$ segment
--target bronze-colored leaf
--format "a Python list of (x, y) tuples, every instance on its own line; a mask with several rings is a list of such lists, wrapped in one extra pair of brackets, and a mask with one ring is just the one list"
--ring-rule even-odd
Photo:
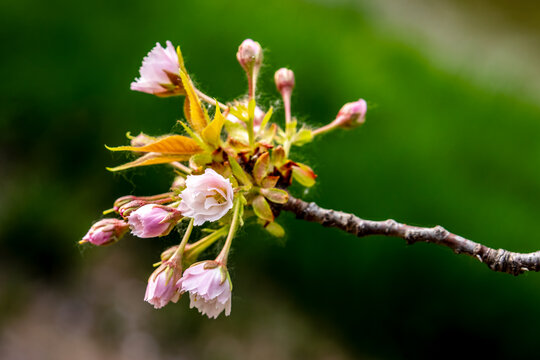
[(176, 161), (183, 161), (188, 160), (191, 155), (176, 155), (156, 153), (151, 152), (142, 156), (131, 162), (115, 167), (111, 168), (107, 168), (107, 170), (114, 172), (136, 167), (143, 166), (168, 163)]
[(157, 140), (147, 145), (135, 147), (135, 146), (106, 147), (112, 151), (125, 151), (148, 152), (153, 152), (165, 154), (191, 155), (202, 152), (202, 150), (199, 146), (196, 141), (188, 137), (179, 135), (171, 135)]

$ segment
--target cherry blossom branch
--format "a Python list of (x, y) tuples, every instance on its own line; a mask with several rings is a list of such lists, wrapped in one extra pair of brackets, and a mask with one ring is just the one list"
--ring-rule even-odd
[(315, 222), (327, 227), (334, 227), (359, 237), (374, 235), (390, 236), (402, 238), (409, 244), (413, 244), (417, 242), (427, 242), (445, 246), (450, 248), (457, 254), (465, 254), (475, 258), (484, 263), (493, 271), (509, 273), (517, 276), (527, 271), (540, 271), (540, 251), (529, 253), (517, 253), (502, 249), (493, 249), (449, 232), (441, 226), (436, 226), (432, 228), (417, 227), (399, 223), (391, 219), (383, 221), (374, 221), (361, 219), (353, 214), (321, 208), (314, 202), (307, 202), (290, 196), (288, 202), (284, 204), (282, 209), (294, 213), (298, 219)]

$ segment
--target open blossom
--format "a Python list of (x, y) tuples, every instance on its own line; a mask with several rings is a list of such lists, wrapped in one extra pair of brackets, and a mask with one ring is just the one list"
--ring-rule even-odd
[(198, 226), (203, 224), (207, 221), (216, 221), (225, 215), (233, 206), (233, 189), (230, 181), (217, 173), (211, 169), (206, 169), (204, 174), (200, 175), (191, 175), (186, 178), (186, 188), (181, 192), (180, 196), (182, 200), (178, 208), (184, 217), (189, 217), (194, 219), (194, 225)]
[(182, 293), (186, 291), (190, 293), (190, 308), (196, 307), (202, 315), (206, 315), (210, 318), (217, 318), (220, 313), (225, 309), (225, 315), (229, 317), (231, 310), (231, 298), (232, 284), (226, 267), (215, 261), (205, 261), (194, 265), (187, 269), (180, 280), (178, 281), (177, 286)]
[(181, 212), (173, 208), (161, 205), (151, 204), (147, 204), (130, 213), (128, 220), (129, 225), (133, 234), (141, 238), (149, 238), (167, 235), (174, 227), (182, 217)]
[(127, 231), (129, 227), (125, 221), (119, 219), (111, 218), (106, 218), (108, 219), (103, 219), (95, 223), (81, 241), (81, 243), (89, 242), (90, 243), (97, 246), (106, 245), (113, 243), (119, 240)]
[(177, 290), (176, 285), (181, 276), (181, 272), (173, 265), (165, 263), (155, 270), (149, 278), (144, 300), (150, 303), (157, 309), (161, 308), (166, 305), (170, 301), (176, 303), (180, 296), (180, 292)]
[(367, 110), (367, 104), (364, 99), (360, 99), (355, 102), (347, 103), (341, 108), (335, 120), (334, 121), (337, 126), (346, 127), (344, 128), (354, 127), (362, 125), (365, 121), (365, 117)]
[(167, 47), (163, 48), (159, 42), (155, 46), (143, 60), (140, 70), (140, 77), (131, 83), (131, 90), (139, 91), (151, 94), (165, 95), (181, 83), (179, 76), (179, 61), (177, 52), (170, 41), (166, 41)]

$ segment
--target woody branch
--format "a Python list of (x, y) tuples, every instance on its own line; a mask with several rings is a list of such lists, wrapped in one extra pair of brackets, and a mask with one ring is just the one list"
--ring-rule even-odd
[(427, 242), (445, 246), (450, 248), (457, 254), (466, 254), (484, 263), (493, 271), (509, 273), (517, 276), (527, 271), (540, 271), (540, 251), (529, 253), (517, 253), (502, 249), (494, 249), (452, 233), (440, 226), (428, 228), (406, 225), (391, 219), (380, 221), (366, 220), (358, 217), (353, 214), (321, 208), (313, 202), (307, 202), (290, 196), (288, 202), (284, 204), (282, 209), (294, 213), (298, 219), (319, 223), (324, 226), (337, 228), (359, 237), (374, 235), (391, 236), (404, 239), (409, 245), (418, 242)]

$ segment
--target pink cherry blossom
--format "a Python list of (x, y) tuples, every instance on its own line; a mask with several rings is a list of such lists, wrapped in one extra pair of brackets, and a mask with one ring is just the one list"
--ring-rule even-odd
[(215, 261), (205, 261), (196, 264), (187, 269), (180, 280), (178, 281), (177, 286), (182, 293), (186, 291), (190, 293), (190, 308), (196, 307), (202, 315), (206, 315), (210, 318), (217, 318), (220, 313), (225, 309), (225, 315), (229, 317), (231, 310), (231, 298), (232, 284), (226, 267)]
[(176, 303), (180, 296), (180, 292), (177, 290), (176, 285), (181, 276), (181, 272), (176, 267), (169, 264), (162, 264), (159, 268), (155, 270), (149, 278), (144, 300), (150, 303), (157, 309), (161, 308), (166, 305), (170, 301)]
[(184, 217), (189, 217), (194, 219), (194, 225), (198, 226), (203, 224), (207, 221), (215, 221), (223, 217), (233, 206), (233, 189), (230, 181), (217, 173), (211, 169), (206, 169), (204, 174), (200, 175), (192, 175), (188, 176), (185, 183), (186, 187), (180, 194), (182, 201), (178, 208)]
[(125, 221), (119, 219), (111, 218), (106, 218), (108, 219), (103, 219), (95, 223), (81, 241), (81, 243), (89, 242), (90, 243), (98, 246), (107, 245), (115, 242), (119, 240), (127, 231), (129, 227)]
[(161, 205), (151, 204), (147, 204), (130, 213), (128, 220), (129, 225), (133, 234), (141, 238), (149, 238), (167, 235), (174, 227), (182, 217), (181, 213), (177, 210), (173, 208)]
[(167, 41), (167, 47), (163, 48), (160, 43), (157, 43), (144, 59), (140, 68), (140, 77), (131, 83), (131, 90), (139, 91), (151, 94), (160, 94), (167, 93), (170, 89), (167, 85), (173, 86), (177, 84), (172, 84), (171, 78), (179, 77), (179, 61), (177, 53), (171, 42)]

